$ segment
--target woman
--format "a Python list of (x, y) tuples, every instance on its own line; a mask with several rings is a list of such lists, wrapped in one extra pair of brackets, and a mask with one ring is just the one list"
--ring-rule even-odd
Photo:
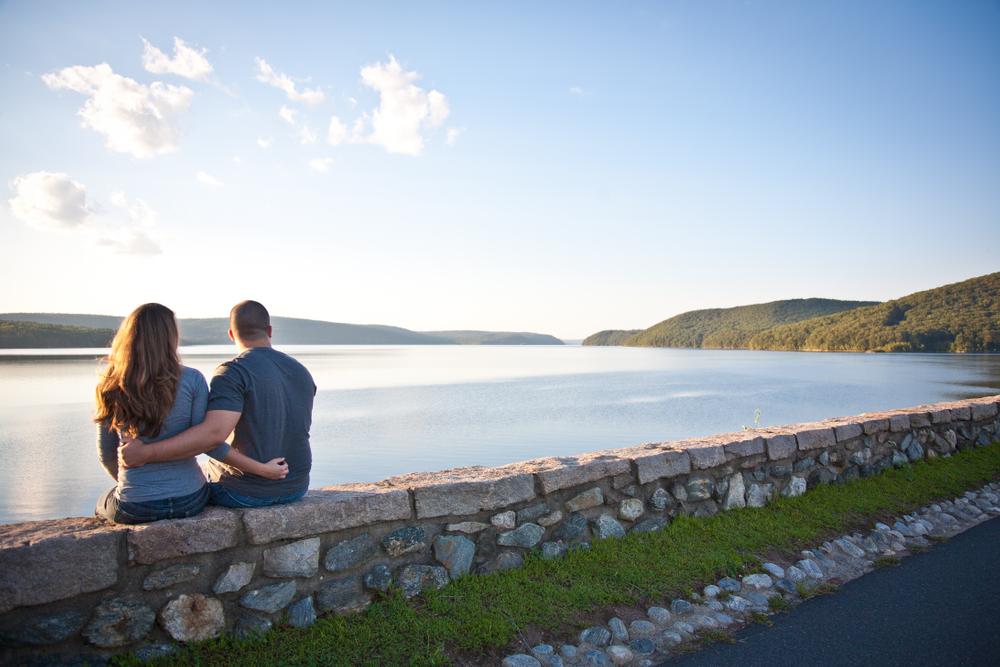
[[(209, 488), (195, 457), (170, 462), (152, 463), (136, 469), (119, 466), (117, 448), (122, 437), (133, 436), (149, 443), (169, 437), (203, 421), (207, 410), (208, 387), (200, 371), (181, 365), (178, 354), (179, 335), (174, 313), (161, 304), (151, 303), (140, 306), (123, 321), (112, 343), (111, 351), (97, 387), (95, 421), (98, 425), (98, 449), (101, 463), (118, 484), (99, 498), (96, 514), (116, 523), (140, 523), (195, 515), (203, 509), (209, 499)], [(272, 479), (283, 479), (288, 472), (282, 458), (263, 464), (230, 448), (221, 461), (244, 472)], [(207, 453), (215, 459), (217, 454), (220, 448)]]

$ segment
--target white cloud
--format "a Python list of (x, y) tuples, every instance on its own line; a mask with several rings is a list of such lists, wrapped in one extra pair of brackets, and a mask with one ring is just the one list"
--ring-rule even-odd
[(321, 173), (327, 172), (334, 162), (333, 158), (327, 157), (325, 158), (318, 158), (310, 160), (308, 163), (311, 168)]
[(287, 123), (291, 125), (295, 125), (297, 114), (296, 110), (283, 105), (280, 108), (278, 112), (279, 117)]
[(156, 82), (147, 86), (113, 72), (109, 64), (103, 63), (96, 66), (74, 66), (43, 75), (42, 80), (53, 90), (65, 89), (83, 94), (88, 98), (78, 112), (82, 119), (82, 124), (105, 136), (105, 146), (112, 151), (130, 154), (141, 159), (175, 151), (178, 139), (177, 117), (189, 107), (193, 93), (189, 88)]
[(446, 134), (446, 142), (448, 146), (454, 146), (461, 135), (465, 132), (466, 128), (464, 127), (452, 127), (447, 129)]
[(15, 217), (35, 227), (54, 229), (69, 229), (79, 227), (86, 222), (91, 212), (86, 195), (86, 188), (80, 183), (71, 179), (67, 174), (41, 171), (19, 176), (10, 184), (15, 194), (8, 202)]
[[(413, 83), (420, 77), (416, 72), (404, 70), (394, 56), (390, 55), (388, 62), (369, 65), (361, 69), (362, 83), (380, 93), (380, 105), (370, 113), (363, 114), (356, 123), (352, 140), (376, 144), (390, 152), (417, 156), (424, 150), (424, 130), (440, 127), (450, 112), (445, 96), (437, 90), (426, 91)], [(366, 134), (365, 130), (370, 123), (371, 131)]]
[(198, 171), (196, 174), (197, 181), (207, 186), (214, 188), (221, 188), (225, 185), (221, 181), (209, 173), (202, 171)]
[(101, 214), (99, 206), (91, 206), (87, 199), (85, 186), (63, 173), (41, 171), (18, 176), (11, 185), (16, 195), (8, 201), (15, 217), (35, 227), (81, 234), (98, 245), (111, 248), (117, 252), (129, 254), (158, 254), (162, 250), (155, 236), (156, 214), (145, 201), (138, 199), (130, 201), (122, 191), (114, 192), (108, 197), (112, 206), (121, 211), (122, 217), (113, 212)]
[(570, 94), (576, 96), (581, 96), (585, 95), (585, 91), (581, 87), (577, 86), (572, 86), (568, 89)]
[(301, 144), (306, 145), (314, 144), (317, 140), (318, 136), (315, 130), (305, 124), (299, 131), (299, 139)]
[(333, 146), (337, 146), (346, 139), (348, 132), (346, 125), (336, 116), (332, 116), (328, 127), (327, 136), (327, 143)]
[(269, 137), (267, 138), (259, 137), (255, 140), (258, 147), (262, 149), (266, 149), (270, 148), (273, 144), (273, 139)]
[(358, 103), (357, 99), (353, 97), (348, 97), (347, 99), (352, 108), (356, 107)]
[(145, 69), (150, 72), (160, 74), (168, 73), (195, 80), (207, 80), (214, 69), (205, 56), (207, 49), (199, 50), (188, 46), (181, 38), (174, 36), (174, 55), (172, 59), (143, 38), (144, 47), (143, 56), (143, 64)]
[(318, 89), (303, 88), (301, 91), (297, 90), (294, 81), (285, 74), (276, 72), (263, 58), (257, 57), (256, 61), (258, 68), (257, 80), (284, 91), (290, 100), (316, 106), (325, 99), (324, 93)]

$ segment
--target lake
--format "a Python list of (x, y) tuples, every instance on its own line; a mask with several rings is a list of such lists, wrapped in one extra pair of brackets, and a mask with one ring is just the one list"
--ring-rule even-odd
[[(312, 434), (314, 461), (312, 487), (352, 481), (375, 481), (395, 474), (477, 464), (496, 465), (542, 456), (559, 455), (731, 431), (753, 424), (756, 409), (762, 425), (774, 425), (1000, 393), (1000, 355), (803, 353), (560, 346), (284, 346), (311, 370), (318, 386)], [(97, 494), (114, 484), (97, 462), (91, 403), (101, 350), (0, 351), (0, 451), (5, 465), (0, 470), (0, 523), (91, 514)], [(185, 363), (210, 376), (215, 365), (234, 354), (232, 347), (208, 346), (181, 348)]]

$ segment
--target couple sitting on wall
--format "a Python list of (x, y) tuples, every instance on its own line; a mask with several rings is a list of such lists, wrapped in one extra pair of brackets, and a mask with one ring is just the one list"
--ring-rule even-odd
[[(118, 483), (98, 500), (96, 514), (113, 522), (133, 524), (196, 515), (208, 504), (240, 508), (267, 506), (299, 500), (308, 489), (311, 460), (309, 433), (315, 385), (307, 369), (291, 357), (272, 348), (269, 313), (259, 302), (243, 301), (231, 310), (229, 334), (240, 354), (216, 368), (210, 389), (200, 371), (181, 365), (178, 354), (179, 334), (173, 311), (157, 303), (141, 305), (121, 323), (96, 391), (99, 454), (102, 465)], [(195, 456), (208, 453), (207, 482)]]

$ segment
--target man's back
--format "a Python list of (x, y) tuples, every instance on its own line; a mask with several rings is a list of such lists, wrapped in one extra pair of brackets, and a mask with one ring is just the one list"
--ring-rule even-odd
[(285, 458), (289, 468), (288, 476), (282, 480), (268, 480), (250, 475), (236, 477), (214, 461), (210, 461), (212, 481), (219, 481), (226, 488), (241, 494), (256, 497), (284, 496), (304, 491), (308, 488), (312, 460), (309, 439), (313, 403), (316, 387), (308, 370), (295, 359), (270, 347), (256, 347), (246, 350), (234, 359), (219, 366), (212, 380), (208, 409), (240, 412), (241, 416), (234, 432), (233, 445), (242, 453), (262, 462), (279, 457)]

